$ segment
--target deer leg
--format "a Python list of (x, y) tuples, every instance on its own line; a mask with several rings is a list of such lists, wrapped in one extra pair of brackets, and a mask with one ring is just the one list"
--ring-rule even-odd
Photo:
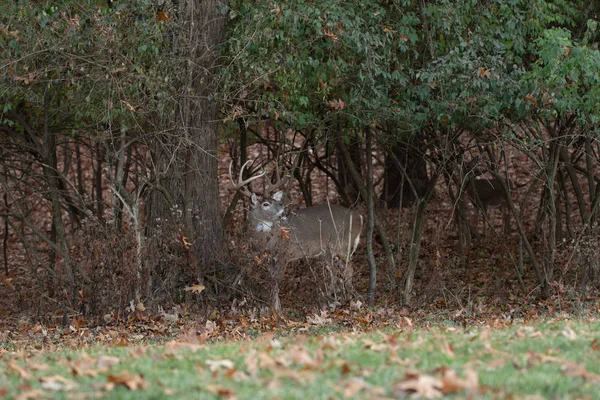
[(282, 280), (284, 274), (285, 266), (283, 266), (276, 260), (278, 259), (274, 257), (271, 261), (269, 268), (269, 272), (271, 279), (272, 284), (270, 292), (271, 292), (271, 301), (273, 309), (276, 313), (280, 313), (281, 309), (281, 305), (279, 295), (280, 284)]
[(352, 272), (352, 268), (347, 260), (344, 260), (337, 256), (333, 256), (334, 270), (334, 274), (337, 285), (334, 286), (336, 294), (336, 300), (339, 296), (343, 299), (347, 299), (349, 294), (351, 290)]
[(272, 293), (272, 300), (271, 298), (273, 310), (274, 312), (279, 314), (281, 310), (281, 306), (279, 296), (279, 288), (275, 288), (277, 289)]
[[(485, 238), (486, 234), (486, 229), (488, 224), (492, 224), (491, 223), (490, 217), (488, 211), (488, 207), (484, 205), (483, 208), (482, 216), (483, 224), (483, 235)], [(493, 226), (491, 225), (492, 232), (494, 230)]]
[(478, 215), (477, 206), (473, 202), (474, 207), (475, 221), (475, 225), (473, 225), (473, 217), (469, 216), (471, 215), (465, 211), (462, 213), (464, 217), (459, 218), (463, 220), (462, 224), (466, 225), (465, 231), (469, 234), (467, 241), (467, 246), (470, 246), (470, 241), (472, 237), (479, 241), (481, 240), (481, 236), (477, 230)]
[[(476, 230), (472, 227), (470, 223), (468, 218), (464, 218), (459, 216), (457, 219), (458, 247), (460, 256), (460, 262), (464, 267), (464, 271), (465, 275), (469, 275), (468, 274), (470, 263), (470, 253), (471, 237), (477, 234)], [(463, 212), (462, 215), (466, 215)], [(475, 237), (479, 239), (476, 235)]]
[(503, 217), (504, 233), (507, 236), (511, 235), (510, 234), (511, 229), (510, 224), (510, 212), (507, 205), (503, 205), (502, 208)]
[(480, 240), (482, 236), (485, 236), (485, 219), (483, 222), (483, 233), (479, 234), (478, 230), (480, 213), (480, 209), (478, 205), (474, 203), (474, 208), (475, 222), (474, 226), (475, 228), (471, 232), (475, 234), (473, 236)]

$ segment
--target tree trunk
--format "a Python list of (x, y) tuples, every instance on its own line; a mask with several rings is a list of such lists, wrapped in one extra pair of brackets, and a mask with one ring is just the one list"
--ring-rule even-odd
[[(351, 174), (349, 165), (341, 154), (342, 150), (339, 146), (344, 146), (349, 155), (352, 162), (358, 173), (362, 175), (361, 149), (360, 142), (351, 138), (349, 143), (336, 143), (337, 147), (338, 179), (340, 184), (338, 189), (344, 192), (340, 197), (344, 206), (350, 207), (359, 199), (359, 190), (356, 183)], [(345, 205), (344, 199), (348, 199), (350, 203)]]
[[(227, 2), (218, 2), (214, 0), (180, 0), (179, 5), (179, 30), (175, 36), (173, 47), (178, 56), (188, 60), (187, 70), (182, 72), (181, 89), (182, 97), (178, 103), (175, 122), (167, 119), (163, 122), (166, 132), (175, 125), (174, 134), (163, 135), (154, 143), (153, 150), (156, 165), (154, 187), (147, 206), (147, 221), (151, 228), (160, 219), (171, 219), (175, 215), (180, 216), (185, 230), (186, 240), (192, 243), (190, 258), (196, 269), (196, 279), (202, 283), (217, 255), (222, 254), (221, 248), (223, 233), (219, 199), (217, 165), (217, 106), (209, 97), (215, 90), (216, 84), (213, 74), (217, 57), (214, 51), (223, 36), (225, 18), (217, 12), (217, 6), (225, 6)], [(166, 256), (160, 260), (149, 260), (153, 269), (168, 270), (171, 266), (167, 264)], [(151, 271), (146, 271), (147, 293), (151, 286)], [(152, 246), (152, 241), (148, 241), (148, 246)]]
[(412, 229), (408, 258), (408, 264), (404, 279), (404, 289), (403, 302), (406, 306), (410, 304), (414, 279), (420, 253), (421, 240), (426, 217), (425, 210), (431, 198), (438, 179), (440, 175), (440, 171), (444, 167), (437, 167), (440, 169), (434, 173), (426, 188), (425, 192), (418, 201), (415, 212), (415, 216)]
[[(8, 246), (8, 240), (9, 230), (8, 215), (5, 215), (3, 219), (4, 219), (3, 242), (3, 256), (6, 279), (9, 277), (8, 258), (8, 254), (7, 252)], [(7, 192), (4, 192), (3, 197), (5, 210), (8, 213), (10, 205), (9, 205)]]
[(99, 220), (103, 220), (104, 218), (103, 188), (102, 183), (102, 168), (104, 157), (101, 147), (101, 143), (97, 143), (95, 156), (96, 162), (96, 168), (94, 172), (94, 186), (96, 197), (96, 206), (97, 216)]
[(366, 185), (367, 197), (366, 202), (367, 212), (366, 250), (369, 269), (368, 305), (374, 306), (376, 287), (376, 275), (377, 271), (375, 258), (373, 250), (374, 215), (375, 214), (374, 199), (373, 174), (372, 151), (372, 136), (371, 127), (365, 127), (366, 147), (366, 163), (367, 181)]

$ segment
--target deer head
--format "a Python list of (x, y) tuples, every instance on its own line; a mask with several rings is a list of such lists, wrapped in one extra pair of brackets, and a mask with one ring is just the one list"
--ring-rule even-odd
[(259, 174), (251, 175), (247, 180), (242, 180), (243, 174), (246, 167), (251, 161), (249, 159), (241, 168), (238, 183), (234, 183), (232, 179), (232, 164), (230, 164), (229, 171), (230, 178), (237, 190), (245, 196), (251, 199), (252, 210), (248, 217), (249, 229), (258, 232), (268, 232), (273, 229), (275, 221), (277, 221), (284, 215), (284, 207), (281, 203), (283, 195), (282, 191), (272, 192), (288, 181), (281, 173), (279, 167), (276, 168), (276, 182), (272, 183), (268, 182), (265, 186), (265, 190), (262, 200), (255, 194), (250, 191), (247, 186), (251, 182), (266, 175), (266, 171), (262, 170)]

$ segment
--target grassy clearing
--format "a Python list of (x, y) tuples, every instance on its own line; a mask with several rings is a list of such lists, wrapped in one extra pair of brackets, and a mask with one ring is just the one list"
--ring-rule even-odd
[(253, 340), (200, 344), (197, 335), (188, 334), (166, 344), (141, 347), (90, 347), (83, 350), (67, 350), (51, 352), (12, 349), (0, 354), (0, 397), (25, 398), (169, 398), (209, 399), (217, 398), (259, 399), (400, 398), (410, 395), (423, 397), (449, 395), (461, 398), (473, 395), (477, 398), (494, 398), (536, 396), (543, 398), (595, 398), (600, 391), (600, 321), (563, 320), (531, 324), (516, 324), (500, 328), (486, 325), (467, 329), (455, 326), (417, 327), (404, 326), (371, 333), (334, 332), (323, 335), (296, 335), (285, 337), (268, 334)]

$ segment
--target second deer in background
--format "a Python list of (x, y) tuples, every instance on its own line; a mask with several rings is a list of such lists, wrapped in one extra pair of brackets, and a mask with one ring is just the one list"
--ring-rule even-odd
[[(483, 210), (484, 214), (484, 218), (488, 218), (487, 213), (488, 208), (492, 209), (501, 208), (503, 219), (503, 228), (505, 236), (510, 234), (510, 212), (508, 200), (509, 193), (507, 193), (504, 187), (503, 182), (496, 178), (484, 179), (486, 178), (480, 178), (467, 182), (465, 190), (475, 208), (476, 224), (477, 228), (479, 217), (479, 211)], [(508, 179), (507, 186), (510, 189), (515, 188), (515, 184)], [(485, 220), (484, 222), (484, 231), (485, 229)]]
[[(278, 175), (275, 184), (267, 183), (262, 201), (246, 187), (249, 183), (265, 175), (265, 171), (242, 181), (244, 168), (251, 162), (249, 160), (241, 167), (239, 183), (232, 182), (240, 192), (251, 199), (252, 207), (248, 217), (248, 233), (259, 249), (269, 252), (272, 256), (272, 264), (269, 269), (274, 284), (271, 289), (272, 305), (276, 311), (280, 311), (279, 287), (286, 266), (293, 261), (304, 258), (309, 259), (325, 256), (337, 256), (345, 261), (345, 278), (351, 279), (350, 259), (359, 243), (363, 225), (363, 218), (357, 211), (333, 204), (324, 204), (300, 209), (286, 215), (284, 206), (281, 202), (283, 194), (280, 190), (272, 194), (285, 181)], [(232, 174), (230, 165), (230, 179)]]

